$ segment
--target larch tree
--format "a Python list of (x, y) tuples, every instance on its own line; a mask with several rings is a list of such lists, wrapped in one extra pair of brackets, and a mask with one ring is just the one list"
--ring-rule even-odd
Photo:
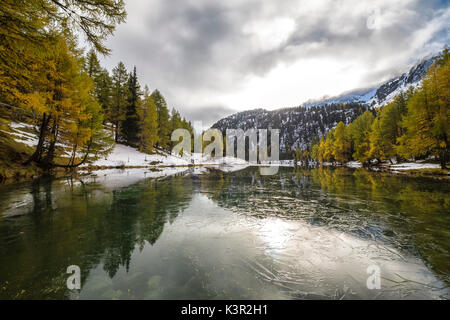
[(406, 133), (398, 138), (399, 144), (397, 149), (400, 154), (406, 158), (426, 156), (434, 156), (439, 158), (442, 169), (446, 168), (447, 160), (449, 156), (449, 144), (450, 126), (449, 122), (450, 114), (449, 102), (450, 86), (450, 70), (449, 51), (445, 49), (441, 57), (430, 69), (423, 80), (422, 85), (411, 97), (408, 101), (407, 106), (407, 112), (402, 121), (402, 126)]
[[(100, 106), (93, 95), (93, 82), (89, 76), (82, 71), (80, 54), (66, 38), (60, 37), (59, 41), (49, 51), (45, 63), (35, 68), (39, 75), (36, 79), (34, 85), (36, 91), (21, 95), (23, 105), (30, 109), (39, 120), (39, 140), (35, 151), (28, 162), (35, 162), (46, 169), (56, 166), (65, 166), (70, 167), (77, 166), (86, 161), (91, 149), (85, 147), (92, 143), (92, 137), (99, 129), (102, 119)], [(76, 152), (86, 150), (82, 162), (75, 164)], [(69, 163), (63, 163), (57, 158), (69, 154)]]
[(148, 87), (146, 85), (144, 91), (144, 96), (141, 102), (141, 107), (139, 110), (139, 128), (140, 128), (138, 136), (139, 142), (139, 150), (150, 153), (154, 152), (154, 146), (159, 142), (158, 133), (158, 118), (156, 105), (152, 97), (150, 96)]
[(120, 0), (93, 0), (89, 1), (75, 0), (30, 0), (26, 1), (4, 0), (0, 2), (0, 97), (3, 102), (17, 104), (17, 94), (32, 90), (30, 87), (35, 75), (32, 72), (34, 65), (41, 64), (57, 41), (58, 35), (62, 34), (71, 36), (77, 30), (86, 37), (87, 42), (104, 55), (110, 51), (103, 45), (106, 38), (114, 32), (116, 25), (125, 21), (126, 15), (124, 2)]
[(38, 8), (38, 12), (47, 19), (58, 24), (62, 28), (69, 28), (74, 29), (84, 36), (89, 43), (99, 52), (103, 54), (107, 54), (111, 51), (103, 45), (108, 36), (113, 35), (116, 25), (124, 22), (126, 18), (125, 4), (123, 0), (30, 0), (23, 2), (28, 2)]
[(335, 139), (334, 134), (334, 130), (331, 130), (327, 133), (324, 145), (323, 154), (323, 160), (328, 162), (332, 162), (335, 160), (333, 154), (333, 147)]
[(320, 142), (313, 144), (311, 148), (311, 155), (312, 159), (319, 160), (319, 146)]
[[(173, 108), (171, 112), (170, 123), (170, 130), (171, 134), (174, 130), (179, 129), (184, 129), (182, 119), (178, 111), (174, 108)], [(171, 149), (174, 145), (174, 142), (170, 141), (169, 144), (169, 145)]]
[(321, 137), (318, 147), (317, 155), (320, 162), (324, 162), (325, 160), (324, 156), (325, 150), (325, 138), (323, 137)]
[[(93, 141), (99, 137), (102, 116), (99, 112), (99, 106), (92, 92), (94, 91), (91, 79), (82, 69), (81, 52), (75, 49), (75, 33), (85, 36), (89, 44), (104, 55), (110, 51), (103, 45), (106, 38), (114, 32), (115, 26), (125, 20), (126, 14), (123, 0), (33, 0), (25, 1), (5, 0), (0, 2), (0, 102), (25, 111), (30, 120), (39, 127), (39, 140), (34, 152), (27, 163), (34, 162), (46, 168), (58, 165), (67, 166), (77, 165), (74, 158), (82, 152), (91, 150), (95, 144), (100, 149), (103, 142)], [(69, 163), (61, 163), (58, 157), (70, 155)]]
[(156, 89), (151, 95), (152, 98), (155, 104), (157, 109), (158, 121), (158, 136), (159, 140), (157, 146), (165, 149), (169, 148), (171, 139), (171, 135), (170, 118), (169, 111), (165, 100), (161, 93)]
[(389, 145), (386, 138), (385, 140), (383, 127), (381, 125), (380, 115), (380, 111), (379, 111), (372, 124), (370, 138), (370, 149), (369, 153), (371, 158), (375, 158), (380, 160), (389, 159), (391, 158), (387, 155), (387, 150), (390, 150)]
[(370, 139), (370, 153), (372, 157), (381, 160), (390, 160), (394, 157), (398, 159), (398, 155), (396, 151), (397, 139), (402, 135), (403, 131), (401, 124), (402, 117), (406, 114), (406, 95), (402, 93), (395, 97), (393, 101), (380, 109), (377, 114), (372, 126), (372, 131)]
[(351, 135), (354, 146), (353, 158), (363, 163), (367, 163), (370, 159), (370, 139), (372, 124), (374, 120), (374, 115), (369, 111), (367, 111), (353, 121), (349, 127), (349, 131)]
[(350, 161), (352, 153), (351, 146), (351, 139), (350, 135), (346, 126), (343, 122), (339, 122), (334, 132), (334, 137), (335, 139), (333, 147), (333, 155), (335, 160), (339, 162), (344, 163)]

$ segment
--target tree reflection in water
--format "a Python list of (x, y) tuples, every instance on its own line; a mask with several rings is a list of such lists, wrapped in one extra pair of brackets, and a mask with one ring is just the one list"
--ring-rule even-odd
[[(79, 265), (82, 272), (82, 284), (89, 274), (89, 271), (100, 263), (112, 279), (122, 265), (128, 270), (132, 253), (136, 245), (142, 249), (145, 243), (154, 244), (162, 232), (166, 222), (173, 222), (177, 215), (189, 204), (192, 194), (192, 181), (176, 175), (160, 181), (151, 179), (141, 181), (129, 187), (112, 190), (97, 182), (85, 183), (80, 180), (54, 180), (46, 179), (36, 180), (31, 183), (27, 195), (27, 184), (19, 186), (16, 190), (1, 195), (0, 203), (2, 208), (12, 207), (0, 219), (0, 286), (3, 280), (9, 281), (4, 290), (0, 290), (0, 298), (14, 298), (16, 294), (22, 292), (16, 298), (64, 298), (69, 296), (66, 287), (66, 268), (70, 265)], [(25, 197), (31, 195), (30, 203), (16, 204), (21, 201), (15, 197)]]
[[(261, 283), (259, 270), (270, 270), (264, 263), (273, 267), (281, 255), (307, 249), (290, 242), (295, 232), (321, 237), (327, 234), (340, 232), (356, 241), (380, 243), (416, 257), (448, 284), (450, 271), (449, 258), (450, 203), (448, 182), (370, 172), (360, 169), (322, 167), (317, 169), (281, 168), (275, 176), (260, 176), (257, 167), (226, 174), (217, 170), (198, 175), (185, 173), (158, 179), (144, 179), (142, 172), (132, 170), (115, 180), (113, 176), (60, 180), (40, 179), (29, 183), (1, 187), (0, 202), (0, 298), (77, 298), (78, 294), (66, 290), (66, 268), (70, 265), (80, 265), (82, 276), (81, 298), (256, 298), (309, 297), (298, 290), (308, 291), (308, 276), (313, 284), (318, 279), (306, 274), (296, 274), (297, 288), (287, 295), (279, 287)], [(280, 269), (262, 273), (262, 280), (272, 273), (282, 274)], [(305, 253), (304, 257), (314, 258), (321, 252)], [(324, 290), (316, 297), (327, 297)], [(170, 227), (162, 240), (168, 222)]]
[(450, 266), (450, 215), (450, 185), (447, 180), (440, 180), (370, 172), (363, 168), (355, 169), (340, 167), (321, 167), (312, 169), (298, 168), (281, 168), (279, 174), (272, 176), (260, 176), (257, 168), (252, 168), (229, 175), (219, 172), (202, 176), (202, 186), (210, 191), (209, 196), (221, 206), (262, 218), (269, 216), (303, 220), (313, 225), (329, 226), (364, 239), (373, 239), (389, 243), (402, 250), (407, 250), (422, 257), (432, 269), (441, 274), (449, 284)]

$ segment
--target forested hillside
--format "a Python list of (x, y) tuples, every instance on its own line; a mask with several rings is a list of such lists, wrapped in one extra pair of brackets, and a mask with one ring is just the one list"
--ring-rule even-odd
[(446, 48), (441, 56), (431, 67), (423, 79), (421, 86), (416, 89), (412, 88), (405, 93), (398, 94), (393, 101), (385, 106), (378, 109), (375, 117), (371, 112), (367, 111), (350, 124), (340, 123), (316, 144), (312, 147), (311, 156), (320, 161), (334, 162), (335, 161), (343, 163), (352, 160), (357, 160), (365, 164), (372, 160), (379, 162), (383, 160), (413, 160), (431, 158), (439, 160), (442, 169), (446, 168), (449, 157), (450, 115), (449, 101), (450, 91), (450, 68), (449, 53)]
[(358, 103), (351, 103), (347, 104), (333, 104), (320, 107), (318, 106), (308, 108), (304, 107), (298, 107), (268, 111), (263, 109), (259, 109), (237, 113), (221, 120), (211, 126), (220, 130), (225, 133), (227, 129), (243, 129), (244, 131), (252, 128), (257, 129), (269, 129), (271, 128), (280, 130), (280, 152), (284, 153), (284, 157), (291, 157), (290, 151), (297, 149), (295, 148), (307, 149), (313, 141), (317, 140), (340, 122), (349, 123), (369, 109), (366, 105)]
[[(215, 123), (212, 127), (220, 130), (225, 133), (226, 129), (266, 129), (273, 128), (280, 129), (280, 149), (283, 158), (309, 159), (313, 158), (323, 162), (344, 162), (356, 160), (366, 163), (373, 159), (380, 161), (394, 159), (401, 160), (426, 158), (430, 157), (439, 158), (443, 168), (448, 160), (449, 101), (448, 49), (444, 49), (442, 53), (421, 61), (408, 72), (370, 91), (351, 94), (338, 98), (298, 107), (270, 111), (259, 109), (237, 113)], [(345, 103), (345, 101), (357, 101)]]
[(381, 107), (391, 102), (398, 94), (406, 92), (411, 86), (416, 88), (420, 85), (423, 77), (427, 72), (431, 66), (441, 55), (437, 54), (430, 57), (424, 58), (411, 67), (408, 71), (376, 87), (362, 90), (357, 90), (341, 95), (337, 97), (329, 98), (317, 101), (312, 101), (304, 104), (304, 106), (322, 106), (330, 104), (343, 103), (358, 102), (367, 104), (373, 107)]
[[(111, 51), (103, 45), (108, 36), (112, 35), (117, 25), (125, 21), (126, 15), (123, 0), (98, 0), (86, 1), (40, 0), (21, 1), (5, 0), (0, 3), (0, 77), (0, 142), (2, 171), (14, 165), (25, 167), (35, 166), (47, 171), (56, 167), (73, 168), (93, 160), (109, 152), (115, 141), (136, 147), (145, 152), (153, 152), (155, 147), (166, 149), (171, 148), (170, 135), (172, 129), (181, 127), (192, 130), (190, 123), (183, 119), (176, 110), (170, 111), (162, 94), (157, 90), (150, 92), (147, 86), (142, 87), (139, 83), (136, 67), (130, 72), (121, 61), (110, 73), (100, 65), (97, 54), (107, 55)], [(17, 139), (18, 135), (34, 137), (38, 140), (35, 145), (18, 143), (23, 141)], [(92, 49), (87, 52), (78, 46), (80, 34)], [(27, 132), (17, 132), (17, 127), (27, 128)]]

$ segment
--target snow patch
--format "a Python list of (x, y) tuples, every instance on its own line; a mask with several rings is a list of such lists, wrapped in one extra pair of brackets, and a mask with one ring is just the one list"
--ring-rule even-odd
[(346, 164), (347, 167), (356, 168), (361, 168), (362, 166), (362, 164), (360, 162), (356, 161), (351, 161), (347, 163)]
[(185, 160), (180, 157), (174, 157), (176, 156), (154, 154), (152, 155), (140, 152), (134, 148), (120, 144), (116, 144), (113, 149), (111, 153), (106, 156), (95, 161), (90, 164), (86, 164), (82, 166), (116, 167), (124, 166), (133, 167), (143, 167), (150, 166), (152, 162), (154, 163), (158, 162), (158, 165), (173, 166), (177, 166), (188, 165), (189, 163)]
[(393, 165), (390, 166), (391, 169), (396, 170), (406, 170), (425, 169), (439, 169), (441, 165), (437, 164), (425, 163), (415, 163), (411, 162), (413, 163), (404, 163)]
[(228, 157), (221, 157), (219, 158), (203, 156), (202, 154), (196, 153), (190, 155), (186, 155), (182, 157), (168, 154), (152, 154), (152, 155), (140, 152), (134, 148), (120, 144), (116, 144), (113, 149), (112, 152), (105, 157), (97, 160), (90, 164), (83, 165), (83, 167), (91, 166), (106, 167), (119, 167), (123, 166), (128, 167), (145, 167), (154, 165), (159, 166), (176, 166), (199, 165), (235, 166), (236, 165), (240, 166), (249, 165), (247, 161), (238, 158)]

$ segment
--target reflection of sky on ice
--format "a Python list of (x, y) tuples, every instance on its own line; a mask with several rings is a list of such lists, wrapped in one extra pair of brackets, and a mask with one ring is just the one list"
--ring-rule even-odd
[[(122, 169), (110, 169), (93, 171), (88, 175), (77, 178), (65, 178), (57, 180), (53, 183), (58, 184), (63, 188), (51, 191), (55, 197), (71, 188), (90, 183), (95, 183), (111, 191), (129, 186), (142, 180), (151, 178), (155, 179), (167, 177), (188, 171), (188, 167), (167, 167), (162, 170), (158, 169), (152, 170), (148, 168)], [(2, 208), (2, 216), (6, 217), (9, 216), (21, 215), (29, 211), (33, 205), (33, 197), (28, 186), (14, 190), (14, 193), (9, 193), (10, 199), (6, 208)]]
[[(143, 282), (149, 282), (148, 287), (152, 287), (153, 282), (159, 282), (158, 290), (150, 288), (145, 295), (149, 299), (168, 298), (178, 290), (179, 284), (172, 281), (173, 274), (184, 275), (189, 286), (183, 288), (185, 297), (190, 297), (197, 286), (204, 286), (208, 294), (218, 293), (220, 298), (230, 298), (234, 292), (238, 297), (270, 299), (295, 298), (344, 299), (401, 298), (436, 298), (448, 292), (437, 289), (445, 286), (417, 258), (406, 256), (389, 246), (370, 240), (366, 240), (322, 226), (313, 226), (307, 223), (271, 217), (262, 219), (248, 216), (244, 213), (235, 213), (220, 207), (205, 195), (195, 193), (190, 204), (172, 224), (166, 226), (158, 241), (153, 246), (147, 243), (143, 249), (136, 248), (133, 253), (131, 266), (127, 274), (123, 267), (112, 280), (108, 280), (111, 288), (128, 284), (139, 274)], [(366, 283), (368, 276), (367, 268), (371, 265), (378, 265), (381, 270), (381, 290), (367, 290)], [(92, 271), (88, 281), (108, 278), (101, 268)], [(92, 298), (90, 290), (88, 284), (80, 298)], [(160, 267), (158, 261), (165, 261), (164, 268)]]
[[(0, 226), (10, 228), (23, 215), (30, 215), (36, 196), (59, 213), (55, 218), (71, 221), (71, 215), (86, 227), (78, 229), (89, 233), (91, 221), (99, 221), (109, 228), (111, 223), (127, 223), (125, 227), (103, 231), (103, 241), (110, 242), (100, 254), (100, 260), (90, 268), (80, 293), (73, 293), (70, 298), (93, 299), (207, 299), (269, 299), (302, 298), (334, 299), (449, 298), (449, 293), (445, 286), (424, 262), (424, 258), (403, 247), (420, 245), (405, 240), (405, 229), (399, 228), (389, 220), (380, 220), (378, 214), (386, 214), (378, 196), (377, 207), (371, 207), (367, 199), (345, 188), (346, 194), (337, 194), (330, 190), (326, 194), (316, 186), (310, 177), (293, 175), (286, 169), (273, 179), (262, 177), (256, 167), (227, 175), (205, 167), (175, 167), (162, 170), (138, 169), (97, 171), (94, 175), (54, 181), (51, 190), (51, 203), (46, 202), (46, 183), (17, 185), (0, 196), (3, 209), (0, 219)], [(381, 273), (381, 290), (369, 290), (366, 285), (368, 277), (367, 268), (372, 265), (380, 266)], [(127, 239), (131, 241), (129, 264), (112, 259)], [(52, 232), (67, 232), (65, 222), (58, 224), (55, 219)], [(28, 241), (17, 232), (8, 236), (8, 241)], [(73, 203), (84, 209), (86, 195), (86, 214), (69, 204), (74, 195), (79, 201)], [(141, 199), (152, 198), (151, 190), (164, 190), (150, 201), (139, 203)], [(118, 269), (114, 274), (109, 273), (109, 263), (117, 263)], [(184, 205), (177, 205), (175, 193), (186, 192), (186, 196), (177, 200)], [(408, 217), (395, 215), (403, 222), (416, 223)], [(386, 230), (391, 232), (392, 241), (380, 235)], [(127, 199), (131, 199), (139, 205), (134, 212)], [(89, 211), (97, 200), (101, 204), (96, 211)], [(436, 238), (423, 238), (426, 245), (434, 242)], [(158, 207), (159, 202), (168, 201), (169, 207)], [(338, 196), (344, 199), (345, 206), (335, 201)], [(103, 212), (109, 212), (108, 220), (103, 221)], [(130, 215), (140, 219), (127, 221)], [(37, 187), (41, 192), (32, 193)], [(136, 232), (144, 228), (147, 232)]]
[[(272, 258), (279, 272), (279, 278), (283, 279), (286, 275), (290, 280), (296, 278), (302, 282), (307, 281), (314, 287), (318, 287), (321, 295), (328, 296), (334, 284), (337, 288), (344, 286), (350, 289), (347, 293), (349, 298), (364, 297), (369, 298), (384, 294), (393, 297), (401, 298), (410, 294), (418, 298), (432, 297), (437, 299), (442, 294), (447, 294), (445, 290), (438, 290), (446, 286), (432, 274), (420, 260), (414, 257), (404, 255), (394, 248), (387, 245), (370, 240), (361, 239), (351, 235), (321, 226), (315, 226), (299, 221), (288, 222), (280, 219), (270, 218), (260, 222), (257, 235), (264, 243), (265, 253)], [(381, 290), (370, 291), (365, 287), (368, 276), (367, 269), (370, 265), (378, 265), (381, 270)], [(323, 290), (328, 286), (328, 290)]]

